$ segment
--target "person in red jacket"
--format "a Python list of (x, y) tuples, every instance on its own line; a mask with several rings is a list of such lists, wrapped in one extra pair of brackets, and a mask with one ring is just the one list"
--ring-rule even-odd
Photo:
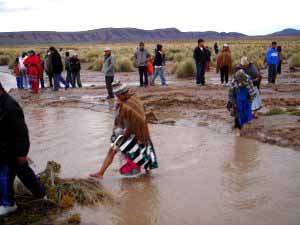
[(42, 71), (43, 71), (39, 57), (37, 56), (33, 50), (30, 50), (29, 52), (29, 56), (25, 59), (24, 64), (25, 66), (28, 70), (28, 74), (29, 80), (32, 90), (33, 93), (38, 93), (39, 87), (39, 81), (42, 76)]

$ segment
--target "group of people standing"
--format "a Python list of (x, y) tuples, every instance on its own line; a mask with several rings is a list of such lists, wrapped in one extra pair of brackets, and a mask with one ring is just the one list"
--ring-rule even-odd
[(157, 44), (157, 45), (154, 51), (154, 60), (153, 58), (149, 52), (145, 48), (145, 43), (141, 42), (134, 55), (135, 62), (138, 68), (139, 73), (140, 77), (140, 86), (142, 87), (146, 87), (150, 85), (155, 85), (155, 81), (159, 75), (161, 81), (161, 85), (166, 86), (167, 84), (164, 74), (165, 59), (165, 55), (163, 51), (163, 47), (161, 44)]
[(60, 87), (60, 83), (63, 83), (67, 90), (71, 85), (74, 89), (77, 83), (78, 87), (82, 87), (80, 79), (80, 71), (81, 67), (80, 62), (76, 53), (71, 58), (69, 52), (66, 52), (65, 69), (67, 72), (66, 80), (62, 77), (62, 73), (64, 68), (61, 56), (57, 49), (51, 46), (47, 51), (46, 55), (44, 59), (42, 59), (40, 54), (36, 54), (34, 50), (31, 50), (27, 52), (23, 52), (21, 56), (17, 57), (14, 67), (14, 72), (16, 76), (17, 86), (20, 89), (31, 89), (33, 93), (38, 93), (40, 87), (45, 89), (44, 72), (47, 74), (49, 81), (49, 87), (54, 89), (54, 91), (58, 91)]

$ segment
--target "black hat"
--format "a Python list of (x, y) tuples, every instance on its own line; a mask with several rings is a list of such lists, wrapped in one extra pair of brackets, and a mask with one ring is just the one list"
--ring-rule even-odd
[(0, 90), (4, 90), (4, 89), (2, 85), (0, 81)]

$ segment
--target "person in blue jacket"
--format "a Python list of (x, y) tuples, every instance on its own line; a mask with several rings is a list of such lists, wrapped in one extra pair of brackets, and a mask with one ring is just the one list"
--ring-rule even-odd
[(277, 43), (276, 42), (272, 42), (272, 46), (267, 52), (266, 56), (266, 60), (268, 67), (268, 83), (271, 84), (275, 84), (277, 72), (277, 67), (279, 60), (278, 52), (276, 48), (277, 47)]

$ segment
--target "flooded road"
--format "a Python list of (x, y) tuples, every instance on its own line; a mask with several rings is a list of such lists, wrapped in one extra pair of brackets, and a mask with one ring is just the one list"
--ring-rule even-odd
[[(111, 205), (101, 205), (91, 208), (75, 208), (72, 212), (79, 212), (82, 217), (82, 224), (125, 225), (163, 225), (167, 224), (180, 225), (194, 225), (198, 224), (213, 225), (300, 225), (300, 152), (265, 144), (242, 138), (237, 139), (230, 133), (213, 131), (206, 127), (193, 127), (186, 124), (177, 126), (157, 125), (151, 125), (152, 138), (157, 151), (160, 169), (154, 171), (151, 176), (144, 175), (137, 178), (129, 178), (121, 177), (118, 172), (119, 163), (117, 158), (101, 183), (115, 195), (117, 202)], [(48, 160), (54, 160), (62, 164), (62, 177), (86, 177), (91, 172), (95, 172), (104, 158), (109, 145), (109, 138), (111, 134), (113, 112), (104, 104), (101, 113), (80, 108), (54, 107), (47, 107), (39, 108), (27, 105), (24, 109), (32, 140), (30, 157), (36, 162), (34, 166), (37, 171), (43, 170)]]

